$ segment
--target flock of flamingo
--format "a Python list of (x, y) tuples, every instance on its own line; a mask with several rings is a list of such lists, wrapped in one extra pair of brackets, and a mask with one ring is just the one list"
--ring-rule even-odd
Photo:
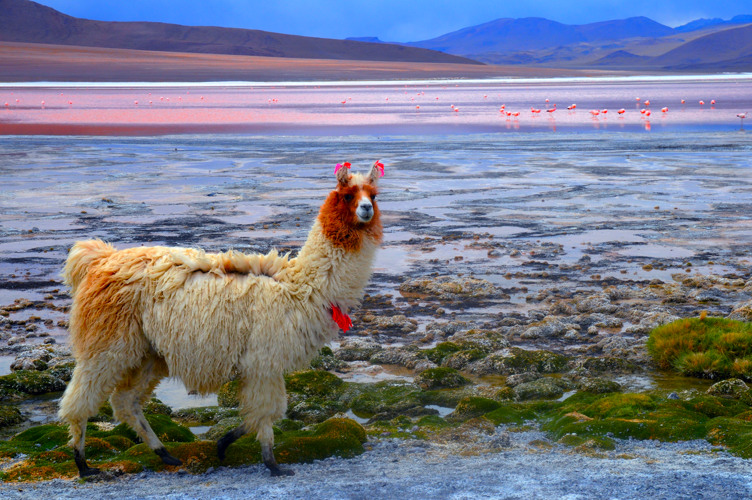
[[(637, 109), (644, 119), (648, 120), (652, 113), (649, 99), (642, 100), (639, 96), (634, 99)], [(533, 117), (544, 112), (553, 117), (558, 108), (556, 104), (550, 105), (550, 100), (545, 98), (545, 108), (537, 108), (531, 105), (530, 112)], [(499, 111), (508, 120), (518, 119), (522, 112), (508, 110), (506, 104), (501, 104)], [(610, 110), (605, 109), (592, 109), (587, 112), (594, 118), (607, 115)], [(747, 116), (747, 112), (735, 114), (741, 121), (741, 128), (743, 131), (743, 121)], [(577, 104), (573, 103), (565, 108), (572, 114), (577, 108)], [(614, 112), (621, 117), (628, 112), (624, 107)], [(669, 106), (663, 106), (660, 110), (661, 115), (666, 115), (669, 111)], [(148, 93), (148, 105), (152, 106), (156, 98), (152, 99), (152, 94)], [(451, 111), (456, 113), (461, 110), (458, 106), (450, 104)], [(343, 106), (352, 101), (352, 96), (340, 101)], [(158, 101), (164, 103), (170, 101), (170, 97), (159, 97)], [(709, 102), (711, 109), (715, 109), (716, 100), (712, 98)], [(280, 101), (276, 98), (270, 98), (267, 103), (274, 104)], [(11, 102), (7, 101), (3, 104), (7, 110), (11, 108)], [(703, 100), (698, 100), (699, 107), (704, 107), (707, 103)], [(40, 106), (43, 110), (46, 106), (46, 101), (42, 99)], [(686, 100), (681, 98), (680, 105), (686, 106)], [(73, 105), (73, 100), (67, 99), (68, 107)], [(15, 98), (16, 106), (20, 105), (21, 99)], [(134, 106), (139, 106), (139, 100), (133, 100)], [(417, 96), (424, 96), (426, 92), (418, 92)], [(182, 103), (182, 97), (178, 96), (177, 101)], [(416, 104), (415, 109), (420, 110), (421, 106)], [(204, 102), (204, 96), (200, 96), (199, 100)], [(489, 95), (485, 94), (482, 99), (487, 99)], [(65, 96), (61, 92), (60, 97)], [(389, 102), (389, 96), (385, 100)], [(434, 99), (439, 100), (439, 96)], [(411, 101), (415, 100), (414, 96)]]

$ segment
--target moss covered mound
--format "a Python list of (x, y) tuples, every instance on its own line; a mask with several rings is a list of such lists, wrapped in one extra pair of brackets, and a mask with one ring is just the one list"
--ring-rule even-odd
[[(148, 415), (147, 419), (172, 454), (183, 461), (183, 467), (165, 466), (158, 456), (144, 444), (136, 444), (137, 440), (132, 430), (124, 426), (105, 431), (93, 424), (87, 427), (86, 453), (89, 463), (104, 470), (117, 470), (127, 473), (139, 472), (145, 468), (157, 471), (185, 469), (196, 474), (220, 465), (216, 451), (216, 441), (196, 441), (188, 429), (172, 421), (166, 415)], [(0, 481), (30, 481), (76, 477), (78, 473), (74, 463), (72, 450), (67, 445), (68, 435), (66, 426), (49, 424), (31, 428), (0, 444), (0, 459), (22, 459), (19, 463), (0, 472)], [(279, 461), (285, 463), (307, 462), (332, 456), (351, 457), (362, 453), (367, 431), (361, 426), (350, 419), (331, 419), (309, 430), (303, 431), (293, 424), (287, 432), (275, 428), (277, 445), (274, 451)], [(234, 466), (261, 462), (260, 444), (251, 436), (245, 436), (228, 448), (226, 459), (221, 465)]]
[(656, 328), (651, 333), (647, 345), (648, 350), (660, 367), (664, 369), (674, 369), (687, 376), (715, 379), (734, 377), (752, 381), (752, 324), (723, 318), (704, 317), (678, 320)]
[(48, 373), (31, 370), (21, 370), (4, 376), (0, 376), (0, 400), (17, 400), (20, 393), (23, 396), (44, 394), (46, 393), (64, 391), (66, 385), (62, 380)]
[(447, 367), (439, 367), (437, 368), (431, 368), (424, 371), (415, 379), (415, 383), (424, 390), (428, 390), (440, 388), (454, 388), (464, 386), (471, 382), (464, 377), (455, 369)]

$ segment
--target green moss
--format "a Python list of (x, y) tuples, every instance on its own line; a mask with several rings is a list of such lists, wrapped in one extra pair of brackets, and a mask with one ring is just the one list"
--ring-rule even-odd
[(224, 408), (217, 406), (185, 408), (173, 412), (171, 417), (183, 423), (200, 424), (204, 425), (213, 424), (225, 418), (238, 416), (239, 412), (235, 409)]
[(49, 369), (48, 372), (50, 375), (59, 379), (67, 382), (71, 380), (72, 374), (75, 367), (75, 362), (71, 360), (70, 362), (64, 363), (59, 364)]
[(651, 333), (647, 345), (648, 350), (660, 367), (666, 369), (674, 369), (685, 375), (706, 378), (717, 379), (737, 377), (752, 381), (752, 323), (719, 318), (702, 317), (679, 320), (656, 328)]
[(344, 382), (340, 378), (333, 374), (326, 371), (318, 370), (311, 370), (288, 374), (285, 378), (287, 391), (300, 393), (309, 396), (331, 397), (341, 389)]
[[(155, 433), (163, 443), (172, 442), (191, 442), (195, 441), (195, 436), (189, 428), (175, 422), (169, 417), (165, 415), (156, 415), (150, 414), (145, 416)], [(135, 442), (140, 441), (134, 430), (130, 428), (127, 424), (121, 423), (111, 431), (93, 431), (88, 434), (98, 436), (119, 435), (127, 438)]]
[(428, 359), (438, 365), (441, 365), (442, 361), (450, 355), (463, 349), (458, 345), (452, 342), (444, 342), (438, 344), (433, 348), (421, 350), (420, 353)]
[(447, 408), (455, 408), (463, 398), (469, 396), (467, 388), (463, 387), (464, 388), (442, 389), (419, 392), (419, 396), (420, 400), (423, 405), (434, 405)]
[(235, 408), (239, 406), (239, 388), (240, 382), (237, 380), (232, 380), (222, 385), (217, 393), (218, 405), (224, 407)]
[(520, 425), (525, 422), (538, 419), (546, 415), (554, 409), (558, 407), (561, 403), (551, 402), (542, 402), (524, 403), (502, 402), (498, 408), (484, 415), (485, 417), (496, 425), (505, 424), (513, 424)]
[(752, 422), (726, 417), (718, 417), (707, 422), (706, 426), (707, 434), (707, 439), (711, 444), (727, 446), (731, 452), (744, 458), (752, 458)]
[(53, 376), (48, 373), (30, 370), (21, 370), (4, 376), (0, 376), (0, 389), (5, 389), (12, 392), (18, 392), (33, 395), (43, 394), (53, 392), (59, 392), (65, 390), (65, 383), (61, 380)]
[(446, 367), (430, 368), (424, 371), (415, 379), (415, 383), (424, 390), (428, 390), (440, 388), (451, 388), (460, 387), (469, 384), (469, 380), (460, 375), (458, 371), (452, 368)]
[(132, 440), (120, 435), (111, 435), (102, 439), (108, 443), (115, 449), (120, 451), (124, 451), (136, 445)]
[(23, 421), (24, 418), (19, 409), (15, 407), (6, 405), (0, 405), (0, 428), (2, 428), (17, 424)]
[(157, 398), (153, 397), (144, 405), (143, 412), (146, 414), (163, 415), (170, 416), (172, 413), (172, 409)]
[(22, 432), (11, 438), (10, 442), (29, 444), (34, 445), (39, 451), (52, 449), (66, 444), (69, 438), (67, 428), (63, 426), (54, 424), (49, 424), (41, 426), (33, 427)]
[(548, 399), (557, 399), (562, 396), (564, 392), (570, 385), (558, 379), (550, 377), (543, 377), (530, 382), (520, 384), (514, 387), (514, 392), (519, 400)]
[(242, 417), (236, 415), (234, 416), (221, 419), (214, 424), (204, 435), (205, 438), (213, 440), (218, 440), (228, 432), (241, 425), (243, 421)]
[(426, 428), (433, 430), (445, 428), (451, 426), (451, 424), (441, 417), (437, 415), (428, 415), (420, 418), (416, 423), (419, 427)]
[(715, 397), (708, 395), (701, 395), (684, 402), (685, 407), (692, 410), (712, 418), (723, 416), (735, 416), (749, 410), (749, 406), (742, 402), (724, 398)]
[(93, 416), (88, 419), (89, 422), (110, 422), (113, 418), (113, 410), (109, 401), (104, 401), (100, 407), (97, 414)]
[(342, 401), (357, 414), (369, 417), (380, 413), (397, 412), (402, 412), (421, 405), (421, 392), (415, 385), (401, 381), (383, 381), (378, 383), (368, 384), (348, 384)]
[(469, 419), (479, 417), (495, 410), (501, 406), (499, 402), (491, 399), (480, 397), (464, 397), (457, 405), (454, 412), (447, 417), (448, 420), (455, 422), (469, 420)]
[(625, 372), (630, 373), (635, 372), (640, 370), (640, 367), (635, 363), (625, 358), (609, 356), (603, 356), (601, 357), (591, 357), (584, 360), (582, 364), (582, 367), (593, 373), (620, 373)]
[(568, 367), (569, 360), (566, 356), (543, 350), (534, 351), (521, 349), (516, 347), (511, 347), (505, 356), (493, 355), (489, 356), (494, 366), (497, 373), (508, 375), (534, 371), (542, 373), (556, 373), (564, 371)]
[(566, 434), (557, 441), (560, 444), (574, 448), (579, 451), (600, 450), (609, 451), (615, 449), (616, 445), (614, 440), (607, 437), (603, 437), (599, 436), (587, 438), (574, 434)]
[(291, 392), (290, 397), (288, 402), (287, 417), (296, 420), (300, 420), (308, 424), (322, 422), (339, 413), (347, 410), (346, 406), (337, 399), (331, 399), (327, 397), (315, 396), (301, 397)]

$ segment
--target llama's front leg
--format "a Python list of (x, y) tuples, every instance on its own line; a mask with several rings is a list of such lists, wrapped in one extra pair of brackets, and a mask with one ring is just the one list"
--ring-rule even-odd
[(244, 420), (242, 425), (226, 434), (218, 443), (218, 453), (220, 460), (224, 458), (225, 451), (230, 444), (247, 432), (256, 431), (258, 440), (261, 444), (262, 458), (264, 463), (270, 471), (272, 476), (282, 476), (295, 475), (292, 470), (280, 467), (277, 463), (273, 453), (274, 437), (272, 423), (278, 419), (284, 416), (287, 406), (287, 400), (283, 376), (275, 376), (245, 380), (242, 386), (240, 394), (241, 409)]

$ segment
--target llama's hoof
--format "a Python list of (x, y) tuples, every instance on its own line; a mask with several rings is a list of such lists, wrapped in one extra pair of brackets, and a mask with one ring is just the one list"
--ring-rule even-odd
[(87, 467), (79, 469), (79, 473), (81, 478), (93, 476), (97, 475), (101, 473), (100, 469), (86, 466)]
[(285, 468), (275, 467), (277, 468), (270, 468), (270, 472), (272, 477), (290, 476), (294, 476), (295, 474), (293, 470)]
[(169, 453), (166, 448), (160, 448), (154, 451), (160, 457), (164, 464), (173, 466), (177, 466), (182, 465), (182, 461), (171, 455)]

